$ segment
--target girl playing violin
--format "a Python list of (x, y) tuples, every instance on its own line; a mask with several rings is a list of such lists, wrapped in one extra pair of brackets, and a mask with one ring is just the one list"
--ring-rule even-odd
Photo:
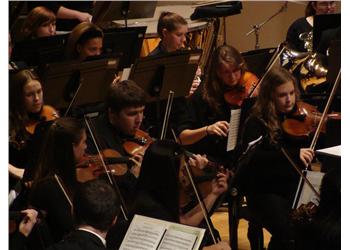
[(245, 124), (242, 138), (243, 148), (247, 147), (248, 143), (262, 136), (262, 142), (255, 150), (248, 165), (244, 167), (244, 173), (242, 179), (238, 182), (242, 184), (241, 191), (245, 191), (249, 208), (252, 213), (252, 217), (255, 223), (262, 226), (268, 230), (272, 236), (268, 249), (293, 249), (295, 238), (292, 223), (289, 214), (297, 187), (299, 176), (282, 152), (281, 147), (285, 148), (290, 154), (300, 167), (306, 167), (312, 160), (314, 156), (314, 152), (310, 149), (304, 147), (302, 142), (290, 140), (284, 133), (281, 126), (282, 121), (295, 109), (298, 95), (298, 90), (295, 79), (286, 69), (278, 68), (270, 71), (266, 76), (260, 87), (260, 92), (248, 118)]
[(50, 233), (54, 242), (60, 241), (66, 233), (72, 230), (74, 225), (72, 215), (72, 200), (74, 195), (74, 191), (78, 185), (76, 175), (76, 164), (81, 161), (86, 149), (86, 133), (82, 122), (74, 118), (59, 118), (52, 123), (47, 132), (45, 142), (41, 150), (39, 160), (36, 166), (33, 184), (29, 198), (29, 204), (36, 208), (47, 212), (47, 222)]
[[(179, 188), (181, 185), (181, 175), (185, 162), (185, 155), (183, 149), (176, 143), (172, 141), (165, 141), (161, 140), (152, 143), (147, 149), (143, 160), (140, 174), (137, 185), (132, 214), (138, 214), (193, 226), (198, 226), (203, 219), (203, 215), (198, 205), (191, 210), (186, 212), (182, 211), (180, 204), (180, 195)], [(219, 195), (227, 190), (227, 173), (218, 173), (216, 179), (212, 181), (212, 191), (204, 198), (204, 202), (208, 210), (211, 209)], [(197, 155), (188, 162), (195, 167), (203, 167), (208, 161), (204, 157)], [(216, 245), (212, 245), (210, 249), (230, 249), (227, 243), (221, 242)]]
[(27, 144), (31, 142), (33, 133), (37, 124), (46, 120), (52, 120), (58, 117), (57, 113), (51, 106), (44, 105), (42, 88), (40, 79), (34, 71), (29, 69), (25, 69), (11, 75), (10, 74), (9, 97), (9, 121), (10, 163), (15, 166), (20, 168), (24, 168), (28, 166), (32, 153), (29, 152), (32, 148)]
[(208, 79), (205, 83), (203, 88), (198, 89), (189, 99), (190, 116), (182, 121), (178, 128), (179, 138), (182, 144), (186, 145), (190, 145), (194, 144), (190, 151), (200, 153), (205, 153), (225, 162), (230, 162), (226, 153), (226, 139), (229, 127), (230, 113), (231, 109), (240, 107), (244, 99), (251, 95), (256, 95), (256, 91), (255, 86), (258, 80), (252, 73), (248, 72), (243, 58), (237, 50), (231, 46), (224, 45), (219, 47), (214, 51)]

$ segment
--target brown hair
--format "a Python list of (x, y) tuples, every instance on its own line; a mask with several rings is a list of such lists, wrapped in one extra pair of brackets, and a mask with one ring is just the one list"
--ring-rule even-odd
[(16, 140), (26, 140), (28, 136), (25, 130), (25, 125), (29, 119), (28, 114), (25, 108), (24, 99), (24, 86), (29, 82), (35, 80), (41, 82), (38, 76), (34, 71), (35, 70), (26, 69), (18, 72), (13, 75), (10, 75), (9, 94), (9, 114), (10, 122), (9, 126), (10, 130), (10, 136), (16, 137)]
[(292, 74), (287, 70), (281, 67), (276, 68), (268, 72), (263, 80), (260, 84), (259, 94), (250, 114), (256, 117), (264, 123), (268, 130), (268, 136), (271, 143), (276, 143), (278, 138), (277, 138), (281, 128), (279, 122), (278, 115), (274, 98), (275, 91), (277, 87), (287, 82), (291, 81), (293, 82), (296, 98), (299, 98), (299, 93), (296, 80)]
[(316, 11), (313, 5), (316, 4), (317, 1), (309, 1), (307, 4), (306, 8), (305, 9), (305, 17), (312, 16), (316, 14)]
[(80, 56), (79, 55), (77, 51), (77, 45), (79, 44), (84, 45), (85, 42), (93, 38), (99, 37), (102, 38), (104, 37), (103, 31), (99, 27), (92, 23), (87, 22), (83, 22), (74, 27), (74, 28), (68, 38), (66, 46), (66, 50), (65, 54), (67, 59), (76, 59)]
[(158, 21), (157, 30), (158, 34), (161, 39), (163, 38), (162, 31), (164, 28), (170, 32), (177, 30), (180, 25), (186, 25), (188, 24), (186, 20), (181, 16), (175, 13), (169, 12), (162, 12), (159, 17)]
[(56, 15), (50, 10), (42, 6), (38, 6), (30, 11), (27, 16), (24, 22), (21, 30), (23, 34), (23, 38), (36, 38), (37, 36), (36, 32), (39, 27), (44, 24), (49, 23), (55, 23), (56, 21)]
[(130, 80), (125, 80), (115, 85), (111, 86), (109, 93), (107, 97), (106, 102), (107, 109), (110, 108), (112, 112), (118, 114), (123, 108), (128, 107), (137, 107), (145, 105), (146, 101), (146, 94), (143, 89), (138, 86), (134, 81)]
[(227, 64), (232, 65), (234, 68), (241, 69), (242, 76), (247, 69), (246, 64), (244, 60), (239, 51), (235, 48), (231, 46), (227, 45), (222, 45), (217, 48), (213, 53), (212, 60), (209, 68), (209, 72), (208, 79), (205, 83), (203, 93), (203, 98), (209, 105), (214, 112), (219, 113), (221, 112), (220, 105), (223, 101), (223, 98), (225, 89), (225, 85), (220, 79), (217, 73), (218, 68), (223, 64)]

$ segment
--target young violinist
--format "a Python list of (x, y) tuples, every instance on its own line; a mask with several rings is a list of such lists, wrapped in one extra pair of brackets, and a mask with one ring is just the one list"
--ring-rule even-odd
[(28, 167), (33, 156), (32, 152), (34, 145), (32, 143), (33, 135), (36, 125), (44, 121), (56, 119), (58, 115), (55, 109), (47, 105), (44, 105), (43, 94), (41, 83), (41, 81), (36, 73), (30, 69), (25, 69), (10, 75), (9, 92), (9, 163), (18, 168), (24, 169)]
[(39, 159), (35, 169), (33, 183), (29, 197), (29, 204), (37, 209), (46, 211), (47, 215), (46, 219), (50, 234), (52, 238), (45, 242), (46, 246), (59, 241), (70, 231), (73, 229), (74, 225), (72, 214), (73, 207), (72, 203), (75, 191), (78, 185), (76, 174), (76, 164), (80, 162), (85, 154), (86, 144), (86, 134), (84, 125), (81, 121), (74, 118), (66, 117), (56, 119), (50, 126), (46, 134), (46, 138), (41, 150)]
[[(184, 151), (179, 144), (172, 141), (160, 140), (152, 143), (147, 149), (143, 160), (140, 174), (137, 185), (132, 212), (132, 214), (139, 214), (169, 221), (194, 226), (199, 226), (204, 217), (199, 205), (188, 211), (184, 211), (180, 204), (180, 189), (183, 178), (186, 178), (184, 166), (186, 159)], [(211, 187), (211, 192), (205, 197), (203, 197), (203, 201), (208, 211), (212, 208), (216, 200), (221, 194), (227, 190), (227, 173), (217, 173), (217, 177), (212, 180)], [(199, 155), (195, 155), (188, 163), (194, 168), (200, 168), (204, 166), (208, 163), (207, 159)], [(230, 249), (226, 242), (221, 242), (216, 245), (209, 246), (208, 249)]]
[[(126, 156), (130, 157), (133, 164), (128, 164), (129, 170), (122, 176), (118, 176), (117, 178), (119, 186), (125, 198), (130, 198), (130, 193), (135, 185), (137, 176), (138, 176), (143, 155), (145, 148), (141, 147), (141, 150), (135, 152), (133, 147), (127, 147), (130, 143), (128, 142), (135, 142), (135, 147), (144, 145), (141, 141), (144, 139), (150, 143), (150, 138), (146, 139), (144, 133), (140, 129), (142, 123), (146, 100), (146, 94), (136, 83), (130, 80), (125, 80), (111, 86), (105, 102), (106, 108), (104, 113), (91, 120), (92, 127), (94, 128), (96, 139), (101, 150), (107, 149), (111, 149), (115, 151), (121, 156)], [(88, 137), (88, 152), (91, 154), (96, 154), (97, 150), (93, 142), (90, 134)]]
[(261, 144), (257, 146), (249, 162), (241, 173), (239, 183), (241, 183), (240, 190), (246, 195), (248, 205), (254, 222), (268, 230), (272, 236), (268, 249), (293, 249), (295, 241), (294, 228), (289, 215), (291, 211), (292, 203), (300, 177), (296, 171), (281, 151), (282, 146), (287, 151), (298, 166), (302, 169), (310, 164), (314, 156), (314, 152), (306, 146), (305, 142), (296, 141), (287, 137), (283, 130), (281, 123), (287, 117), (295, 110), (298, 96), (298, 91), (295, 78), (284, 68), (278, 68), (270, 71), (260, 85), (259, 93), (250, 115), (245, 123), (242, 138), (242, 142), (243, 148), (247, 148), (248, 143), (262, 136)]
[(70, 34), (68, 38), (66, 46), (65, 57), (70, 60), (77, 60), (84, 61), (88, 57), (101, 55), (103, 46), (103, 39), (104, 35), (102, 30), (94, 24), (87, 22), (82, 22), (75, 27)]
[(232, 161), (226, 151), (227, 139), (231, 109), (240, 107), (244, 99), (250, 95), (255, 96), (257, 92), (256, 85), (258, 80), (254, 74), (248, 72), (244, 60), (240, 54), (234, 47), (228, 45), (224, 45), (217, 48), (213, 53), (211, 66), (209, 70), (209, 76), (203, 87), (199, 88), (189, 99), (189, 116), (183, 119), (178, 128), (180, 142), (184, 145), (190, 145), (190, 151), (197, 153), (204, 153), (213, 157), (225, 165), (229, 166)]

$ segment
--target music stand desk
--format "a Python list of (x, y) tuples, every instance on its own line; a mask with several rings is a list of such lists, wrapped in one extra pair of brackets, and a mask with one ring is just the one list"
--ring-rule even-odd
[[(128, 19), (128, 27), (147, 26), (145, 38), (154, 38), (158, 37), (157, 28), (158, 19), (160, 15), (163, 11), (170, 11), (178, 14), (185, 18), (188, 23), (188, 31), (191, 32), (197, 30), (205, 29), (208, 23), (205, 21), (191, 20), (190, 17), (194, 10), (198, 6), (192, 5), (168, 5), (166, 6), (157, 6), (155, 10), (154, 16), (152, 18), (148, 18)], [(113, 22), (119, 26), (124, 27), (124, 20), (114, 20)]]

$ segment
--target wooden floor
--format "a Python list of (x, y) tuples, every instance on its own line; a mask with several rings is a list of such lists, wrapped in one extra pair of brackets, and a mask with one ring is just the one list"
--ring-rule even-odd
[[(229, 234), (228, 217), (228, 213), (227, 213), (224, 208), (223, 211), (222, 211), (218, 211), (213, 214), (211, 218), (214, 225), (217, 230), (219, 230), (221, 238), (225, 241), (229, 242)], [(238, 234), (238, 249), (241, 250), (250, 250), (250, 247), (249, 242), (247, 236), (247, 232), (248, 224), (246, 220), (242, 219), (241, 219), (239, 223)], [(270, 235), (264, 228), (264, 243), (266, 249), (270, 239)]]

